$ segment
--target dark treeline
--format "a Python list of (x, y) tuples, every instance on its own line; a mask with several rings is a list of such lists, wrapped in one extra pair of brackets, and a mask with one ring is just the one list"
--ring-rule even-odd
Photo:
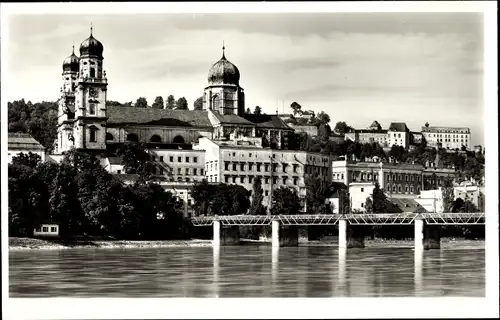
[(161, 239), (184, 237), (184, 223), (182, 213), (182, 201), (153, 182), (140, 180), (128, 186), (106, 171), (94, 156), (72, 150), (66, 153), (61, 163), (41, 162), (39, 156), (31, 153), (17, 155), (9, 166), (9, 236), (32, 236), (34, 229), (39, 227), (41, 223), (55, 223), (60, 225), (60, 236), (67, 238), (78, 235), (107, 236), (123, 239)]

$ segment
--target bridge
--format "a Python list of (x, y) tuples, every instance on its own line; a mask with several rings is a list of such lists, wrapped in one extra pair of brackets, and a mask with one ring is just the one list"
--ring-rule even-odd
[(207, 216), (191, 217), (191, 223), (195, 226), (213, 226), (214, 232), (214, 246), (227, 245), (234, 245), (239, 243), (239, 235), (238, 226), (272, 226), (272, 246), (298, 246), (298, 226), (327, 225), (339, 225), (339, 248), (345, 248), (364, 247), (364, 235), (351, 226), (386, 225), (415, 225), (415, 247), (425, 249), (440, 248), (440, 240), (439, 231), (435, 226), (444, 225), (485, 225), (485, 213), (409, 213), (353, 214), (348, 214), (310, 215), (305, 214), (299, 215), (253, 216), (247, 215), (225, 216)]

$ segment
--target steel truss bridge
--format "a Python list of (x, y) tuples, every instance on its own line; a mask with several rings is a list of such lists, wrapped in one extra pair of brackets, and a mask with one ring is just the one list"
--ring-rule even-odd
[(244, 226), (264, 226), (271, 225), (272, 221), (277, 221), (284, 226), (300, 226), (323, 225), (336, 225), (341, 220), (345, 220), (351, 225), (412, 225), (416, 219), (422, 220), (429, 225), (485, 225), (485, 213), (407, 213), (387, 214), (383, 213), (381, 214), (352, 214), (306, 215), (304, 214), (300, 215), (252, 216), (248, 215), (226, 216), (209, 216), (191, 217), (191, 223), (195, 226), (208, 226), (212, 225), (214, 221), (219, 221), (221, 225)]

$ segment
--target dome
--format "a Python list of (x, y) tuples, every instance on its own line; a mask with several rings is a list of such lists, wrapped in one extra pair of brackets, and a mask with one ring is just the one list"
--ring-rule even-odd
[(209, 84), (230, 84), (239, 85), (240, 75), (238, 68), (233, 64), (226, 59), (224, 53), (223, 54), (222, 58), (211, 67), (208, 74), (208, 80)]
[(89, 38), (88, 38), (81, 43), (79, 51), (80, 51), (80, 56), (88, 55), (95, 56), (102, 58), (103, 48), (103, 47), (102, 43), (93, 37), (92, 33), (92, 29), (91, 27), (91, 32)]
[(74, 47), (71, 55), (64, 59), (63, 64), (63, 71), (79, 72), (79, 58), (75, 55), (74, 51)]

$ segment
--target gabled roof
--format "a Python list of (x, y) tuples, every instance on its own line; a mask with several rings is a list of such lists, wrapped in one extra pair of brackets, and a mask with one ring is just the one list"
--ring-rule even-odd
[(234, 124), (241, 125), (254, 126), (254, 124), (244, 118), (234, 114), (226, 115), (222, 115), (218, 112), (213, 112), (213, 115), (218, 119), (221, 124)]
[(256, 125), (256, 127), (261, 128), (281, 129), (288, 130), (294, 130), (288, 126), (278, 115), (271, 115), (263, 114), (259, 115), (251, 114), (245, 114), (244, 117), (247, 120)]
[(29, 134), (27, 133), (17, 133), (9, 132), (8, 135), (8, 149), (37, 150), (45, 150), (45, 148)]
[(116, 106), (110, 106), (107, 108), (108, 124), (138, 124), (161, 125), (165, 125), (187, 127), (213, 127), (209, 120), (207, 111), (193, 110), (175, 110), (167, 109), (145, 108), (126, 107)]
[(390, 198), (389, 200), (400, 209), (404, 212), (414, 212), (418, 209), (421, 213), (423, 208), (413, 199), (397, 198)]
[(406, 123), (402, 122), (392, 122), (389, 127), (389, 131), (410, 132), (409, 131), (409, 130), (407, 126), (406, 127)]

